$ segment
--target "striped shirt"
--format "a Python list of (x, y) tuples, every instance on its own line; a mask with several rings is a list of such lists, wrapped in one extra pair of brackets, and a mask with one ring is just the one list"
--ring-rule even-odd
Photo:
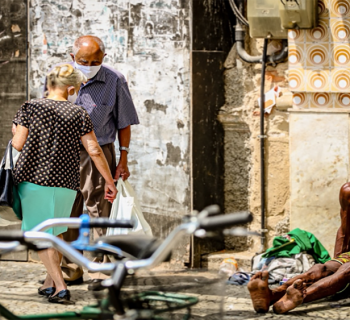
[[(119, 72), (103, 64), (97, 75), (86, 83), (81, 85), (75, 104), (84, 108), (88, 113), (92, 121), (97, 139), (100, 145), (112, 143), (115, 142), (117, 130), (122, 129), (130, 125), (139, 124), (139, 120), (125, 77)], [(68, 63), (73, 65), (73, 61)]]

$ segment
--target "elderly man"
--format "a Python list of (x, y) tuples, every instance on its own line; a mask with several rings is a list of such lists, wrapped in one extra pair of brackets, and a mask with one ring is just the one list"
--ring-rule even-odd
[(324, 264), (316, 264), (307, 272), (291, 279), (279, 287), (271, 290), (268, 285), (268, 279), (269, 275), (267, 271), (259, 272), (254, 275), (248, 284), (248, 289), (250, 293), (255, 311), (260, 313), (264, 313), (268, 311), (271, 304), (276, 313), (285, 313), (293, 309), (303, 303), (314, 301), (343, 291), (348, 288), (350, 281), (350, 231), (349, 227), (350, 219), (350, 184), (346, 183), (341, 187), (339, 197), (340, 205), (341, 225), (338, 231), (335, 244), (334, 259), (328, 261)]
[[(127, 159), (131, 134), (130, 126), (139, 123), (138, 117), (131, 97), (125, 77), (119, 72), (102, 64), (105, 54), (105, 46), (100, 38), (88, 35), (78, 38), (74, 43), (71, 64), (85, 74), (89, 80), (82, 84), (75, 101), (70, 101), (81, 106), (88, 112), (92, 120), (96, 136), (108, 162), (110, 169), (116, 180), (120, 177), (124, 180), (129, 177)], [(104, 197), (104, 181), (85, 149), (81, 145), (80, 156), (80, 169), (81, 185), (73, 207), (71, 217), (79, 217), (83, 212), (84, 201), (91, 217), (109, 217), (111, 205)], [(66, 279), (72, 284), (79, 284), (83, 282), (82, 276), (83, 272), (82, 268), (64, 259), (62, 263), (62, 269), (67, 275)], [(64, 235), (65, 241), (73, 241), (77, 239), (78, 229), (69, 229)], [(96, 288), (103, 277), (103, 274), (90, 274), (93, 280), (89, 287), (90, 290)], [(120, 157), (117, 165), (114, 144), (117, 134), (119, 143)], [(105, 230), (94, 228), (94, 238), (105, 235)]]

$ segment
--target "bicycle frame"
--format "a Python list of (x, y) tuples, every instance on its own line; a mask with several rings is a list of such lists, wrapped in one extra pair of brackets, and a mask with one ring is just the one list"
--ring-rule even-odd
[[(62, 225), (75, 228), (82, 227), (88, 227), (89, 217), (78, 218), (58, 219), (50, 219), (40, 224), (31, 231), (27, 231), (23, 233), (25, 243), (34, 244), (40, 243), (48, 244), (56, 249), (73, 262), (74, 262), (92, 272), (103, 272), (112, 275), (110, 279), (106, 279), (102, 283), (103, 286), (109, 289), (109, 298), (103, 300), (98, 304), (84, 307), (80, 312), (65, 312), (61, 314), (49, 314), (16, 316), (4, 307), (0, 305), (0, 314), (9, 320), (34, 319), (48, 320), (51, 319), (68, 319), (72, 320), (81, 319), (116, 319), (116, 314), (120, 315), (121, 319), (133, 319), (125, 315), (123, 304), (119, 296), (122, 286), (127, 274), (134, 274), (135, 271), (141, 269), (150, 269), (162, 263), (171, 252), (174, 247), (185, 234), (191, 235), (202, 227), (207, 226), (210, 218), (218, 225), (224, 225), (231, 222), (231, 225), (249, 221), (247, 213), (244, 213), (232, 223), (233, 216), (225, 215), (224, 219), (216, 219), (223, 216), (208, 218), (205, 214), (199, 218), (191, 215), (186, 222), (175, 228), (152, 255), (146, 259), (118, 261), (119, 262), (101, 264), (93, 262), (84, 257), (81, 253), (62, 240), (50, 234), (39, 231), (48, 229), (54, 226)], [(174, 307), (173, 310), (188, 308), (198, 302), (198, 298), (175, 294), (157, 293), (153, 292), (149, 293), (146, 292), (144, 297), (146, 300), (148, 294), (156, 301), (161, 301), (165, 299), (171, 299), (179, 305)], [(0, 254), (11, 250), (15, 250), (21, 243), (17, 241), (13, 241), (5, 243), (0, 242)], [(164, 312), (164, 310), (157, 310), (154, 314)], [(86, 245), (86, 233), (83, 239)], [(152, 314), (152, 319), (156, 319)]]

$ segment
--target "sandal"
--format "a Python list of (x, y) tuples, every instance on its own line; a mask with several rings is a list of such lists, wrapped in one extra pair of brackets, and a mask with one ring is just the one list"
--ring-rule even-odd
[(228, 280), (227, 283), (230, 284), (244, 286), (242, 285), (247, 285), (250, 279), (250, 275), (248, 273), (242, 272), (237, 272), (231, 276)]

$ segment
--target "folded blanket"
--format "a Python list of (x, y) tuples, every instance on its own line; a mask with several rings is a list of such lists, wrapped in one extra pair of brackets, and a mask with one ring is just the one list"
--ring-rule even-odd
[(261, 259), (260, 262), (265, 261), (265, 264), (257, 263), (254, 267), (252, 274), (254, 274), (259, 271), (265, 270), (269, 271), (269, 283), (278, 283), (284, 278), (292, 278), (309, 270), (315, 263), (315, 259), (309, 254), (304, 252), (297, 254), (290, 257), (276, 258), (275, 259), (271, 258), (267, 260)]

